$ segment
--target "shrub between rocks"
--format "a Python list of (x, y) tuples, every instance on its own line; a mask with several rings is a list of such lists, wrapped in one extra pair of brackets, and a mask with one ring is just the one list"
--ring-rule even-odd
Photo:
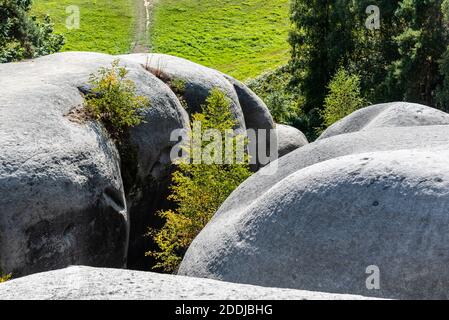
[(124, 67), (119, 66), (120, 60), (115, 60), (112, 64), (110, 68), (100, 68), (97, 74), (92, 74), (90, 78), (90, 83), (92, 86), (91, 92), (86, 97), (86, 110), (89, 116), (102, 122), (113, 138), (117, 138), (124, 133), (127, 128), (137, 126), (142, 122), (142, 118), (139, 114), (139, 110), (149, 106), (150, 102), (147, 98), (136, 94), (136, 85), (132, 80), (126, 79), (129, 71)]
[[(217, 164), (191, 163), (190, 159), (183, 159), (178, 165), (178, 170), (172, 175), (174, 184), (171, 188), (172, 192), (168, 199), (172, 201), (177, 205), (177, 209), (159, 212), (160, 217), (167, 221), (161, 230), (150, 229), (148, 235), (152, 236), (159, 249), (158, 251), (151, 251), (146, 254), (155, 258), (159, 261), (154, 268), (160, 268), (168, 272), (176, 271), (187, 249), (193, 240), (205, 226), (228, 196), (247, 178), (251, 175), (247, 158), (244, 164)], [(202, 133), (209, 129), (216, 129), (222, 133), (222, 150), (225, 150), (225, 131), (235, 128), (237, 123), (230, 110), (230, 103), (223, 92), (213, 89), (203, 108), (203, 112), (192, 115), (192, 122), (201, 122), (201, 129)], [(236, 135), (233, 139), (234, 146), (243, 137)], [(207, 143), (202, 142), (201, 150), (205, 149)], [(233, 153), (234, 160), (236, 155)]]

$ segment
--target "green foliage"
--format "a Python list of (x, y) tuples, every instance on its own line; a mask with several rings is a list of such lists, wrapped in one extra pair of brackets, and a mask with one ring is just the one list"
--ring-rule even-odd
[[(378, 0), (374, 2), (369, 0), (342, 1), (294, 0), (292, 4), (292, 15), (293, 29), (290, 35), (290, 43), (292, 47), (292, 57), (290, 63), (292, 75), (291, 90), (299, 91), (304, 98), (303, 112), (307, 120), (302, 130), (306, 132), (317, 122), (321, 125), (321, 117), (317, 117), (325, 106), (324, 101), (329, 92), (328, 82), (341, 65), (350, 73), (359, 75), (360, 81), (360, 95), (373, 103), (403, 100), (444, 108), (448, 100), (449, 81), (444, 79), (449, 76), (445, 53), (449, 39), (449, 25), (445, 17), (449, 17), (449, 0), (406, 0), (402, 1)], [(374, 4), (380, 8), (380, 29), (370, 30), (364, 25), (368, 16), (366, 12), (367, 7)]]
[(231, 75), (238, 79), (245, 80), (256, 77), (267, 70), (273, 69), (284, 64), (288, 61), (289, 49), (287, 41), (289, 25), (289, 0), (164, 0), (155, 3), (151, 36), (151, 43), (154, 51), (183, 57), (216, 69)]
[(436, 106), (436, 88), (441, 85), (442, 79), (439, 70), (439, 62), (441, 58), (446, 50), (449, 39), (449, 30), (444, 20), (442, 9), (443, 0), (426, 1), (422, 0), (405, 0), (400, 3), (395, 14), (401, 27), (401, 33), (394, 38), (400, 57), (393, 64), (391, 70), (392, 78), (395, 80), (394, 84), (400, 88), (403, 96), (404, 100), (421, 103), (432, 106)]
[(6, 281), (10, 280), (12, 276), (10, 275), (4, 275), (0, 274), (0, 283), (6, 282)]
[(446, 112), (449, 112), (449, 45), (445, 53), (440, 61), (440, 74), (444, 77), (444, 81), (443, 82), (438, 89), (437, 94), (437, 100), (439, 108)]
[(127, 128), (135, 126), (142, 122), (142, 118), (139, 114), (140, 110), (149, 106), (149, 100), (145, 97), (136, 95), (136, 87), (133, 81), (126, 78), (128, 73), (127, 69), (119, 66), (119, 60), (115, 60), (112, 64), (111, 68), (100, 68), (97, 74), (92, 74), (90, 80), (92, 87), (91, 93), (86, 96), (86, 110), (91, 117), (102, 122), (113, 138), (118, 138)]
[(363, 107), (367, 104), (366, 100), (361, 96), (360, 89), (360, 79), (358, 75), (350, 75), (344, 68), (340, 68), (335, 75), (328, 86), (329, 92), (325, 99), (324, 108), (321, 114), (322, 115), (324, 127), (321, 129), (325, 129), (346, 116)]
[(291, 20), (293, 24), (289, 39), (292, 49), (291, 53), (290, 68), (292, 75), (292, 79), (290, 83), (290, 90), (297, 92), (303, 97), (303, 103), (301, 109), (301, 117), (297, 119), (296, 126), (307, 135), (310, 140), (316, 138), (316, 128), (322, 126), (322, 120), (320, 114), (324, 103), (324, 99), (327, 94), (327, 85), (340, 65), (346, 65), (349, 60), (349, 54), (352, 50), (353, 45), (352, 34), (352, 29), (356, 23), (351, 15), (353, 11), (352, 2), (343, 1), (301, 0), (293, 0), (291, 8)]
[(53, 53), (59, 51), (64, 44), (64, 40), (62, 36), (53, 33), (53, 26), (48, 16), (45, 16), (40, 22), (34, 17), (30, 15), (32, 0), (0, 0), (0, 63), (16, 61), (32, 58)]
[(7, 281), (11, 279), (12, 277), (12, 275), (10, 274), (6, 274), (8, 275), (3, 274), (2, 270), (0, 268), (0, 283), (6, 282)]
[(266, 103), (275, 122), (281, 124), (293, 125), (291, 124), (299, 115), (302, 101), (301, 97), (288, 89), (288, 85), (291, 80), (291, 75), (285, 65), (271, 72), (266, 73), (253, 80), (250, 81), (246, 84)]
[(183, 96), (185, 94), (186, 86), (186, 81), (182, 79), (178, 78), (170, 81), (169, 86), (170, 84), (170, 87), (175, 94), (179, 96)]
[(272, 72), (268, 72), (257, 78), (248, 82), (248, 86), (260, 97), (262, 98), (267, 105), (276, 123), (289, 125), (297, 128), (303, 132), (311, 142), (317, 137), (316, 128), (321, 126), (321, 118), (317, 108), (307, 113), (303, 112), (304, 102), (304, 98), (300, 93), (296, 86), (290, 86), (292, 79), (292, 75), (288, 66), (284, 66)]
[[(135, 0), (56, 0), (34, 0), (34, 5), (32, 11), (37, 17), (42, 17), (48, 14), (52, 17), (55, 23), (55, 30), (67, 39), (62, 51), (92, 51), (113, 54), (122, 54), (130, 51), (133, 40), (135, 28), (135, 18), (137, 5)], [(70, 6), (76, 6), (80, 8), (81, 20), (79, 29), (68, 29), (66, 26), (66, 20), (70, 14), (65, 11)]]
[[(178, 169), (173, 175), (173, 185), (171, 189), (172, 193), (168, 198), (176, 204), (176, 209), (158, 213), (166, 222), (161, 230), (150, 230), (149, 235), (151, 235), (158, 246), (160, 251), (147, 252), (147, 255), (155, 257), (159, 262), (154, 268), (161, 268), (168, 272), (176, 271), (187, 249), (193, 240), (209, 221), (214, 214), (229, 195), (236, 188), (251, 174), (246, 160), (244, 164), (197, 164), (191, 159), (180, 161)], [(192, 116), (192, 121), (200, 122), (202, 134), (209, 129), (215, 129), (221, 131), (223, 140), (218, 142), (224, 147), (225, 131), (235, 128), (236, 122), (230, 110), (230, 103), (223, 93), (217, 90), (213, 90), (201, 112)], [(236, 136), (233, 140), (234, 146), (242, 136)], [(202, 151), (209, 143), (202, 142)]]
[[(439, 62), (439, 68), (440, 74), (443, 79), (442, 83), (440, 85), (437, 90), (437, 101), (439, 108), (444, 111), (449, 112), (449, 46), (447, 46), (446, 49)], [(442, 4), (443, 21), (447, 24), (449, 23), (449, 0), (444, 0)]]
[(292, 94), (285, 92), (274, 92), (267, 95), (265, 101), (276, 123), (289, 125), (295, 118), (299, 116), (299, 107), (298, 102)]

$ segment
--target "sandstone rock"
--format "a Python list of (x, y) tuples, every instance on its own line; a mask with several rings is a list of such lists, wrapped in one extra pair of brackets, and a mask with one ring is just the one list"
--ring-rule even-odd
[(441, 125), (449, 125), (449, 114), (433, 108), (418, 104), (402, 102), (390, 103), (375, 105), (359, 110), (331, 126), (321, 135), (319, 139), (323, 139), (340, 134), (374, 129), (382, 127), (405, 127), (418, 126)]
[(305, 135), (299, 130), (293, 127), (285, 125), (277, 124), (276, 127), (278, 138), (278, 153), (280, 158), (287, 154), (291, 152), (308, 144), (308, 141)]
[(375, 132), (363, 131), (340, 135), (309, 144), (281, 158), (249, 178), (233, 192), (213, 218), (214, 219), (221, 215), (230, 215), (234, 212), (243, 211), (255, 201), (263, 196), (273, 186), (295, 172), (312, 165), (335, 158), (355, 154), (377, 151), (399, 150), (411, 148), (436, 147), (449, 143), (449, 126), (424, 126), (426, 127), (380, 128)]
[(250, 89), (245, 85), (239, 81), (227, 75), (223, 74), (224, 77), (233, 85), (238, 97), (241, 108), (244, 116), (246, 128), (251, 129), (261, 129), (270, 130), (275, 128), (275, 124), (268, 108), (262, 100)]
[(186, 277), (125, 270), (82, 267), (71, 267), (66, 269), (37, 274), (0, 284), (0, 300), (112, 300), (238, 300), (285, 300), (289, 299), (298, 300), (355, 300), (368, 299), (364, 297), (292, 290), (269, 288), (229, 283), (211, 280), (190, 278)]
[[(277, 158), (279, 155), (273, 155), (273, 151), (277, 151), (278, 140), (277, 137), (277, 131), (273, 131), (275, 128), (275, 124), (268, 108), (265, 104), (254, 92), (241, 82), (227, 75), (223, 74), (224, 77), (233, 85), (239, 99), (239, 102), (243, 112), (245, 123), (247, 129), (252, 129), (255, 136), (249, 135), (249, 141), (250, 145), (249, 150), (250, 154), (258, 161), (250, 167), (252, 170), (256, 171), (261, 167), (267, 164), (265, 161), (269, 162), (269, 159), (261, 161), (260, 154), (263, 157)], [(261, 150), (259, 143), (260, 140), (266, 142), (262, 144), (265, 148), (265, 150)], [(273, 150), (271, 150), (272, 145), (273, 146)]]
[[(201, 106), (204, 104), (212, 89), (216, 88), (225, 93), (231, 102), (231, 109), (238, 123), (237, 130), (242, 132), (246, 129), (253, 129), (259, 137), (259, 129), (268, 130), (262, 137), (266, 137), (266, 150), (265, 154), (269, 154), (271, 142), (269, 130), (274, 129), (274, 123), (271, 115), (265, 103), (253, 92), (245, 85), (237, 80), (216, 70), (205, 67), (184, 59), (172, 56), (161, 54), (132, 54), (121, 56), (123, 59), (139, 63), (169, 84), (176, 80), (181, 80), (185, 86), (182, 98), (187, 102), (187, 110), (190, 114), (201, 111)], [(259, 144), (258, 137), (254, 143), (254, 147)], [(253, 167), (256, 171), (260, 165), (259, 163)], [(255, 155), (258, 148), (254, 148)]]
[[(449, 274), (446, 267), (449, 260), (448, 214), (446, 210), (449, 204), (449, 137), (449, 126), (425, 126), (402, 128), (384, 128), (339, 135), (310, 144), (291, 153), (260, 171), (243, 183), (230, 197), (190, 247), (180, 269), (179, 274), (248, 284), (391, 298), (447, 298)], [(373, 265), (380, 269), (381, 290), (366, 290), (366, 268)], [(279, 169), (274, 175), (266, 175), (263, 171), (272, 170), (274, 165)]]
[(202, 111), (200, 107), (204, 104), (212, 89), (216, 88), (222, 91), (231, 101), (231, 110), (239, 124), (237, 129), (245, 130), (245, 121), (238, 97), (232, 84), (227, 81), (220, 72), (200, 65), (192, 62), (185, 59), (163, 54), (131, 54), (120, 57), (141, 64), (167, 83), (177, 80), (181, 80), (185, 85), (183, 96), (188, 106), (187, 110), (190, 114)]
[[(128, 62), (129, 76), (136, 83), (138, 93), (148, 96), (153, 106), (144, 112), (145, 123), (130, 132), (130, 150), (129, 159), (122, 159), (127, 165), (126, 170), (121, 172), (118, 151), (100, 124), (93, 122), (78, 122), (71, 118), (70, 112), (84, 102), (81, 92), (88, 90), (88, 77), (100, 67), (109, 66), (115, 57), (101, 54), (73, 52), (57, 54), (25, 62), (0, 65), (0, 144), (2, 151), (0, 155), (0, 268), (17, 276), (64, 267), (71, 264), (83, 264), (95, 266), (125, 267), (128, 248), (129, 226), (128, 208), (121, 173), (127, 176), (130, 183), (127, 196), (131, 209), (131, 215), (135, 215), (138, 207), (147, 208), (138, 201), (146, 196), (147, 190), (138, 187), (139, 183), (163, 176), (167, 162), (167, 151), (171, 146), (169, 139), (171, 129), (188, 126), (188, 118), (176, 97), (167, 86), (136, 63)], [(137, 215), (133, 221), (140, 221)]]
[[(122, 167), (126, 188), (131, 227), (128, 257), (128, 268), (146, 270), (153, 263), (151, 258), (145, 257), (144, 253), (152, 248), (150, 239), (142, 237), (150, 227), (157, 227), (160, 222), (156, 212), (170, 205), (167, 200), (169, 192), (171, 165), (170, 152), (175, 142), (170, 141), (172, 131), (179, 129), (190, 130), (189, 117), (176, 96), (167, 85), (147, 71), (132, 62), (128, 65), (138, 68), (138, 72), (131, 72), (130, 76), (138, 85), (138, 93), (148, 97), (151, 103), (151, 107), (145, 111), (145, 122), (130, 130), (130, 157)], [(122, 59), (124, 64), (127, 60)]]

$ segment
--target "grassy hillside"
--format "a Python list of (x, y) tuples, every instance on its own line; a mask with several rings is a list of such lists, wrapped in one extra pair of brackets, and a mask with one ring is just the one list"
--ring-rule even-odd
[[(90, 51), (95, 51), (114, 54), (129, 52), (133, 40), (134, 24), (134, 0), (34, 0), (33, 12), (37, 15), (41, 16), (47, 13), (51, 16), (55, 24), (56, 31), (65, 35), (66, 39), (66, 44), (63, 50)], [(80, 29), (76, 30), (68, 30), (64, 24), (68, 16), (65, 9), (71, 5), (79, 6), (81, 15), (80, 24)]]
[(154, 51), (181, 56), (217, 69), (230, 74), (242, 80), (251, 78), (285, 63), (288, 59), (289, 51), (287, 40), (289, 24), (289, 0), (158, 0), (154, 10), (151, 42)]

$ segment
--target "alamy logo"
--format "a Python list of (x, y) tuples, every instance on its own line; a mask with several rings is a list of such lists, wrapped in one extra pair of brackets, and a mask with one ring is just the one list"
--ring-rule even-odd
[(370, 265), (372, 266), (368, 266), (366, 270), (366, 274), (370, 274), (366, 280), (366, 288), (369, 290), (380, 290), (380, 271), (379, 267), (375, 265)]
[(365, 23), (366, 28), (370, 30), (379, 30), (380, 28), (380, 10), (378, 6), (374, 5), (371, 5), (366, 8), (366, 13), (369, 15)]
[(77, 6), (73, 5), (66, 7), (66, 13), (68, 16), (66, 20), (66, 28), (70, 30), (77, 29), (81, 28), (80, 27), (80, 8)]
[(268, 130), (262, 129), (248, 129), (244, 133), (233, 130), (226, 130), (224, 133), (219, 130), (211, 129), (203, 130), (201, 121), (194, 121), (192, 125), (192, 131), (184, 129), (180, 129), (173, 131), (170, 138), (172, 142), (176, 142), (176, 144), (172, 149), (170, 155), (171, 161), (174, 163), (181, 161), (193, 164), (246, 164), (255, 165), (263, 167), (272, 164), (263, 171), (262, 174), (269, 175), (273, 174), (278, 170), (275, 162), (278, 158), (278, 148), (277, 133), (275, 129)]

